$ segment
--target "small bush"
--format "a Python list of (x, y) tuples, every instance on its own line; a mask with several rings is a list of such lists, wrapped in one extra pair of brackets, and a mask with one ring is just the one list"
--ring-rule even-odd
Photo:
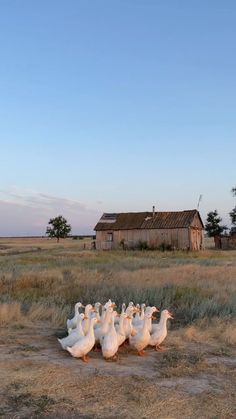
[(148, 248), (149, 248), (147, 243), (146, 241), (142, 241), (140, 240), (137, 245), (137, 249), (140, 250), (148, 250)]
[(171, 244), (168, 244), (164, 242), (162, 243), (158, 246), (158, 250), (165, 252), (163, 251), (170, 251), (174, 249), (172, 248)]

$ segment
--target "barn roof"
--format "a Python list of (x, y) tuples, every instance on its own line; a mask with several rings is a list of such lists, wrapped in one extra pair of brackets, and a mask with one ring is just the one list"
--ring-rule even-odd
[(119, 230), (142, 229), (160, 229), (185, 228), (190, 226), (196, 214), (197, 215), (203, 228), (204, 228), (199, 212), (195, 208), (194, 210), (190, 210), (171, 212), (155, 212), (153, 216), (153, 212), (119, 213), (104, 213), (99, 221), (95, 226), (94, 230), (98, 231), (105, 230)]

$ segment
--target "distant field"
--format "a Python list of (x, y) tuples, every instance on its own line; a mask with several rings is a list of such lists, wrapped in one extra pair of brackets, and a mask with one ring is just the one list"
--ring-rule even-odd
[(35, 250), (44, 250), (48, 249), (48, 250), (52, 249), (56, 246), (58, 248), (69, 248), (75, 244), (74, 248), (82, 250), (85, 247), (90, 249), (92, 240), (91, 238), (79, 239), (68, 238), (66, 239), (61, 239), (58, 244), (56, 239), (51, 239), (44, 237), (39, 237), (33, 238), (35, 237), (17, 238), (0, 238), (0, 255), (8, 253), (21, 252)]
[[(125, 418), (235, 418), (236, 314), (236, 251), (220, 251), (212, 249), (212, 241), (206, 241), (206, 250), (199, 252), (115, 251), (100, 252), (91, 250), (91, 239), (80, 240), (66, 239), (59, 242), (42, 238), (0, 238), (0, 361), (1, 375), (0, 390), (3, 400), (0, 409), (0, 417), (16, 417), (44, 417)], [(143, 302), (172, 310), (175, 317), (171, 324), (166, 343), (168, 350), (162, 353), (154, 353), (151, 349), (145, 358), (141, 359), (124, 351), (116, 363), (107, 363), (101, 359), (101, 354), (93, 353), (90, 365), (84, 365), (81, 361), (73, 359), (59, 348), (56, 336), (64, 336), (66, 318), (72, 314), (75, 301), (86, 303), (105, 302), (110, 296), (120, 307), (123, 301)]]

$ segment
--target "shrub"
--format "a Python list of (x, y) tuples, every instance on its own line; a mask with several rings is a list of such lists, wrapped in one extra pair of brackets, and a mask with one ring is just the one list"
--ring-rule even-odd
[(137, 249), (140, 250), (148, 250), (149, 247), (148, 246), (147, 242), (145, 241), (140, 240), (137, 245)]
[(169, 251), (173, 250), (171, 244), (168, 244), (164, 242), (160, 244), (158, 248), (158, 250), (160, 250), (164, 252), (165, 251)]

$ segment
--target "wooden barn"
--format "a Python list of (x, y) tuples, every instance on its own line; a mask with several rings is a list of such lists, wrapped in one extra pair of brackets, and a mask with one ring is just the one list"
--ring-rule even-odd
[(96, 232), (96, 249), (106, 250), (122, 248), (135, 248), (146, 243), (148, 247), (155, 248), (166, 248), (179, 249), (200, 250), (203, 246), (203, 234), (204, 226), (199, 213), (196, 209), (174, 212), (156, 212), (153, 206), (153, 212), (123, 213), (104, 213), (94, 228)]

